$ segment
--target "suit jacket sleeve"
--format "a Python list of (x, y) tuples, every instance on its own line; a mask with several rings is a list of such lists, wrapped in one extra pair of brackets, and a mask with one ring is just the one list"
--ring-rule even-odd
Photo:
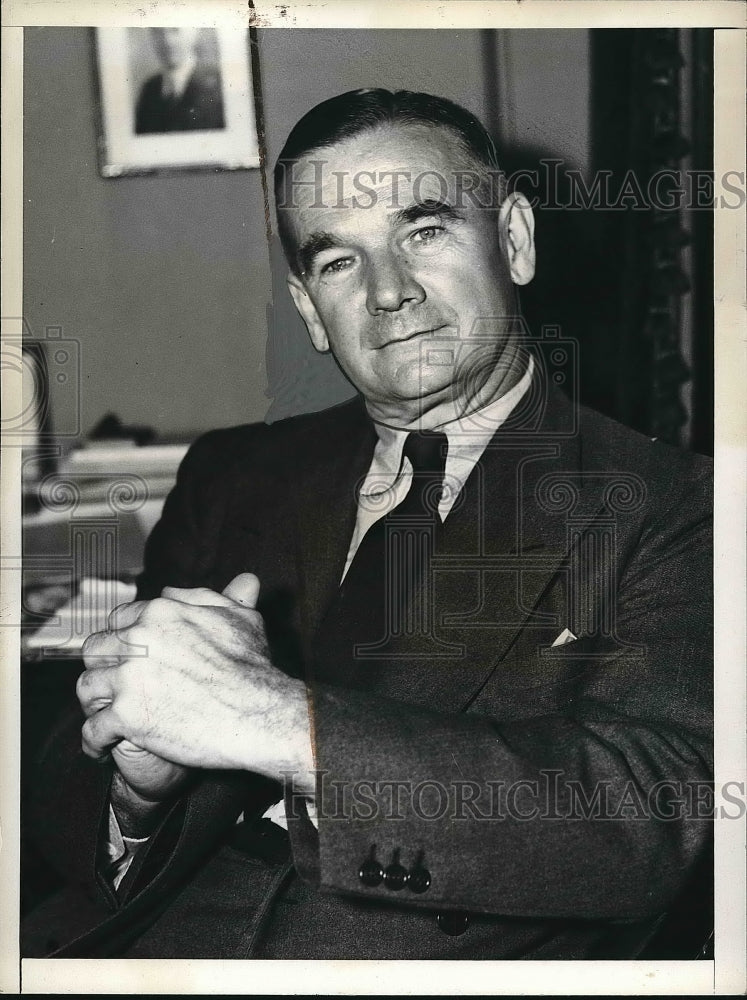
[(179, 469), (175, 486), (166, 499), (161, 517), (148, 538), (145, 551), (143, 572), (138, 580), (137, 600), (158, 597), (164, 586), (185, 587), (208, 586), (215, 558), (215, 540), (223, 521), (226, 494), (217, 487), (215, 472), (229, 460), (232, 453), (231, 438), (219, 432), (210, 432), (197, 440), (190, 448)]
[[(704, 463), (669, 503), (651, 502), (627, 561), (619, 570), (616, 601), (617, 627), (614, 639), (589, 636), (555, 650), (548, 664), (547, 688), (539, 692), (534, 708), (512, 711), (509, 678), (523, 675), (528, 685), (537, 674), (537, 649), (526, 643), (508, 655), (468, 711), (450, 714), (321, 683), (312, 692), (319, 817), (318, 836), (300, 819), (289, 824), (302, 874), (325, 889), (392, 901), (513, 916), (640, 920), (662, 912), (671, 904), (710, 837), (708, 801), (712, 767), (710, 470)], [(383, 865), (426, 866), (432, 883), (423, 895), (389, 892), (385, 882), (366, 889), (357, 875), (362, 862), (373, 856)]]

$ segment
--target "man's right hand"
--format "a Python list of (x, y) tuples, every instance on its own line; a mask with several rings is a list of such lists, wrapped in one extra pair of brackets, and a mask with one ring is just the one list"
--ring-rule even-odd
[[(145, 835), (150, 819), (160, 814), (159, 805), (172, 798), (184, 789), (190, 778), (191, 770), (183, 765), (177, 764), (139, 747), (127, 740), (123, 740), (111, 750), (111, 757), (118, 771), (112, 786), (111, 799), (124, 833), (134, 836)], [(259, 592), (259, 582), (253, 574), (241, 574), (228, 584), (222, 593), (250, 608), (255, 608)], [(109, 628), (115, 630), (123, 614), (127, 616), (132, 605), (122, 605), (111, 612), (109, 619)], [(105, 706), (97, 705), (94, 711)], [(93, 706), (89, 706), (89, 715)]]

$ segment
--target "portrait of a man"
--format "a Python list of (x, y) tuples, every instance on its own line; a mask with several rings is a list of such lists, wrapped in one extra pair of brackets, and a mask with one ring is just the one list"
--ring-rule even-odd
[(203, 55), (206, 34), (214, 36), (215, 32), (210, 29), (172, 26), (155, 28), (137, 33), (148, 35), (154, 52), (162, 68), (143, 83), (138, 94), (135, 112), (135, 133), (139, 135), (214, 129), (224, 129), (225, 123), (221, 74), (218, 62), (208, 62)]
[[(730, 559), (714, 518), (714, 327), (733, 337), (714, 307), (714, 233), (745, 195), (725, 158), (726, 187), (714, 195), (714, 86), (724, 78), (712, 29), (666, 23), (654, 28), (567, 27), (509, 26), (432, 30), (437, 18), (407, 30), (309, 23), (309, 9), (210, 15), (195, 29), (152, 14), (94, 28), (29, 26), (24, 33), (24, 357), (33, 341), (45, 418), (25, 430), (20, 596), (20, 954), (28, 989), (70, 976), (102, 978), (100, 958), (135, 981), (143, 968), (188, 993), (215, 973), (250, 991), (316, 986), (316, 976), (403, 973), (392, 993), (427, 973), (442, 991), (507, 992), (511, 975), (585, 986), (600, 969), (650, 985), (659, 966), (702, 985), (714, 966), (714, 857), (737, 824), (714, 822), (742, 806), (713, 734), (725, 712), (724, 684), (714, 684), (714, 652), (726, 646), (720, 605), (714, 617), (714, 567)], [(50, 118), (66, 122), (56, 147), (48, 142)]]
[(528, 345), (519, 298), (541, 259), (530, 201), (507, 183), (490, 136), (475, 114), (447, 98), (415, 91), (366, 88), (339, 94), (312, 107), (291, 129), (275, 165), (275, 197), (290, 294), (317, 352), (330, 353), (357, 393), (351, 401), (319, 412), (210, 432), (191, 446), (146, 549), (136, 600), (113, 610), (107, 628), (86, 639), (77, 691), (79, 706), (40, 756), (37, 837), (71, 883), (31, 912), (24, 927), (25, 954), (63, 957), (369, 959), (640, 958), (708, 855), (711, 829), (682, 802), (687, 789), (708, 784), (711, 773), (711, 462), (631, 430), (562, 393), (539, 343)]

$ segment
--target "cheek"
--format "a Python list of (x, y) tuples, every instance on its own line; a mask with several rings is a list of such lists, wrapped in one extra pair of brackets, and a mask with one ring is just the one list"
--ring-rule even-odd
[(497, 260), (484, 254), (456, 252), (453, 248), (448, 252), (435, 257), (420, 269), (420, 281), (431, 299), (450, 304), (456, 309), (472, 312), (501, 300), (502, 273)]
[(485, 274), (473, 274), (465, 274), (457, 292), (458, 298), (462, 315), (471, 317), (471, 322), (479, 325), (480, 321), (498, 317), (507, 317), (512, 310), (511, 299), (506, 293), (499, 275), (487, 279)]
[(349, 336), (350, 331), (359, 328), (366, 309), (361, 307), (360, 296), (351, 282), (332, 291), (327, 290), (315, 295), (315, 307), (319, 317), (330, 335), (330, 340), (342, 341)]
[(329, 320), (327, 327), (331, 347), (341, 355), (354, 356), (359, 353), (362, 342), (360, 318), (356, 312), (348, 309), (340, 309)]
[(365, 325), (358, 311), (350, 310), (341, 310), (327, 328), (330, 349), (343, 371), (358, 384), (364, 384), (373, 374), (375, 378), (376, 357), (367, 350), (365, 332)]
[(361, 289), (359, 284), (350, 282), (334, 294), (320, 297), (317, 303), (317, 312), (327, 331), (332, 348), (347, 354), (353, 354), (363, 349), (370, 338), (370, 326), (373, 320), (367, 308), (365, 293)]

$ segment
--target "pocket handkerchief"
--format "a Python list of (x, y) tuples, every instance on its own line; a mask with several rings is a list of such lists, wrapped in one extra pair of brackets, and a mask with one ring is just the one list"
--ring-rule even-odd
[(565, 628), (554, 641), (551, 648), (563, 645), (576, 640), (577, 638), (574, 633), (567, 628)]

